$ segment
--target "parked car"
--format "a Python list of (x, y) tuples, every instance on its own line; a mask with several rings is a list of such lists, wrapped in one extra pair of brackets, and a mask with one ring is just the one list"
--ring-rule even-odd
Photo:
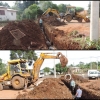
[(100, 78), (100, 70), (98, 73), (98, 77)]
[(96, 70), (95, 70), (91, 69), (93, 70), (88, 70), (88, 78), (91, 79), (91, 78), (94, 79), (98, 79), (99, 75), (98, 72), (100, 71)]
[(44, 77), (44, 73), (42, 72), (39, 73), (39, 78), (43, 78)]

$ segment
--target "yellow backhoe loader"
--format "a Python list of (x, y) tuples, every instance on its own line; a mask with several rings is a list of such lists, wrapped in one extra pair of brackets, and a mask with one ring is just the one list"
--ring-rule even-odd
[(64, 19), (68, 22), (70, 22), (72, 20), (77, 20), (78, 22), (82, 22), (83, 18), (85, 22), (90, 22), (89, 18), (87, 18), (87, 14), (86, 11), (78, 12), (76, 12), (76, 7), (74, 6), (67, 6), (66, 15), (65, 13)]
[(43, 16), (44, 15), (48, 15), (48, 13), (51, 17), (53, 14), (55, 15), (59, 18), (60, 18), (60, 14), (59, 14), (58, 10), (49, 8), (41, 15)]
[(61, 65), (63, 67), (65, 67), (68, 62), (68, 60), (62, 53), (58, 52), (56, 56), (54, 56), (48, 53), (41, 53), (39, 58), (37, 59), (33, 65), (32, 74), (29, 69), (28, 71), (28, 69), (27, 64), (31, 64), (29, 63), (28, 62), (28, 61), (24, 59), (20, 59), (12, 60), (8, 61), (7, 72), (0, 77), (0, 90), (4, 90), (3, 89), (4, 86), (9, 86), (9, 88), (20, 89), (22, 89), (31, 85), (32, 84), (33, 84), (38, 80), (40, 68), (42, 64), (45, 59), (60, 59)]

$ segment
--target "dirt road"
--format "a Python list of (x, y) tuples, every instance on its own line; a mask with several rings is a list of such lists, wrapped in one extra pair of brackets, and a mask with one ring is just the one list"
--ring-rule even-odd
[[(10, 88), (6, 86), (4, 89), (5, 90), (0, 91), (0, 99), (16, 99), (17, 96), (20, 92), (22, 94), (26, 92), (22, 90), (20, 90), (8, 89)], [(41, 78), (34, 84), (36, 85), (40, 84), (45, 78)], [(30, 85), (32, 86), (28, 87), (27, 92), (31, 91), (34, 87), (34, 85)]]
[(88, 23), (84, 22), (80, 23), (75, 20), (74, 20), (69, 23), (67, 24), (69, 25), (65, 25), (61, 26), (55, 28), (59, 28), (57, 29), (62, 30), (67, 34), (73, 31), (77, 31), (81, 34), (86, 34), (84, 35), (89, 36), (90, 32), (90, 23)]

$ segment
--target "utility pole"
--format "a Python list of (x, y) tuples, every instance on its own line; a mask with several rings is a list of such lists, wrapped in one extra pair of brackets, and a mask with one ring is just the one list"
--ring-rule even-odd
[(98, 69), (98, 57), (97, 59), (97, 71)]
[[(56, 78), (56, 69), (55, 62), (55, 58), (54, 60), (54, 78)], [(55, 52), (54, 51), (54, 53), (55, 53)]]
[(91, 11), (90, 24), (90, 40), (92, 41), (100, 39), (99, 38), (99, 1), (91, 1)]

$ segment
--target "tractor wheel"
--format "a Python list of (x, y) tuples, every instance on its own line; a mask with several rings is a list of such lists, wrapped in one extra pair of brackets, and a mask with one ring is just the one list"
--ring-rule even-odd
[(72, 16), (70, 15), (66, 15), (66, 21), (69, 22), (72, 20)]
[(82, 23), (82, 18), (78, 18), (78, 22), (81, 23)]
[(23, 78), (19, 76), (15, 76), (15, 78), (14, 76), (11, 82), (14, 89), (22, 89), (23, 88), (25, 84), (24, 83), (24, 78)]
[(85, 22), (86, 20), (86, 22), (90, 22), (90, 19), (86, 18)]
[(0, 82), (0, 91), (4, 90), (3, 89), (3, 86)]

